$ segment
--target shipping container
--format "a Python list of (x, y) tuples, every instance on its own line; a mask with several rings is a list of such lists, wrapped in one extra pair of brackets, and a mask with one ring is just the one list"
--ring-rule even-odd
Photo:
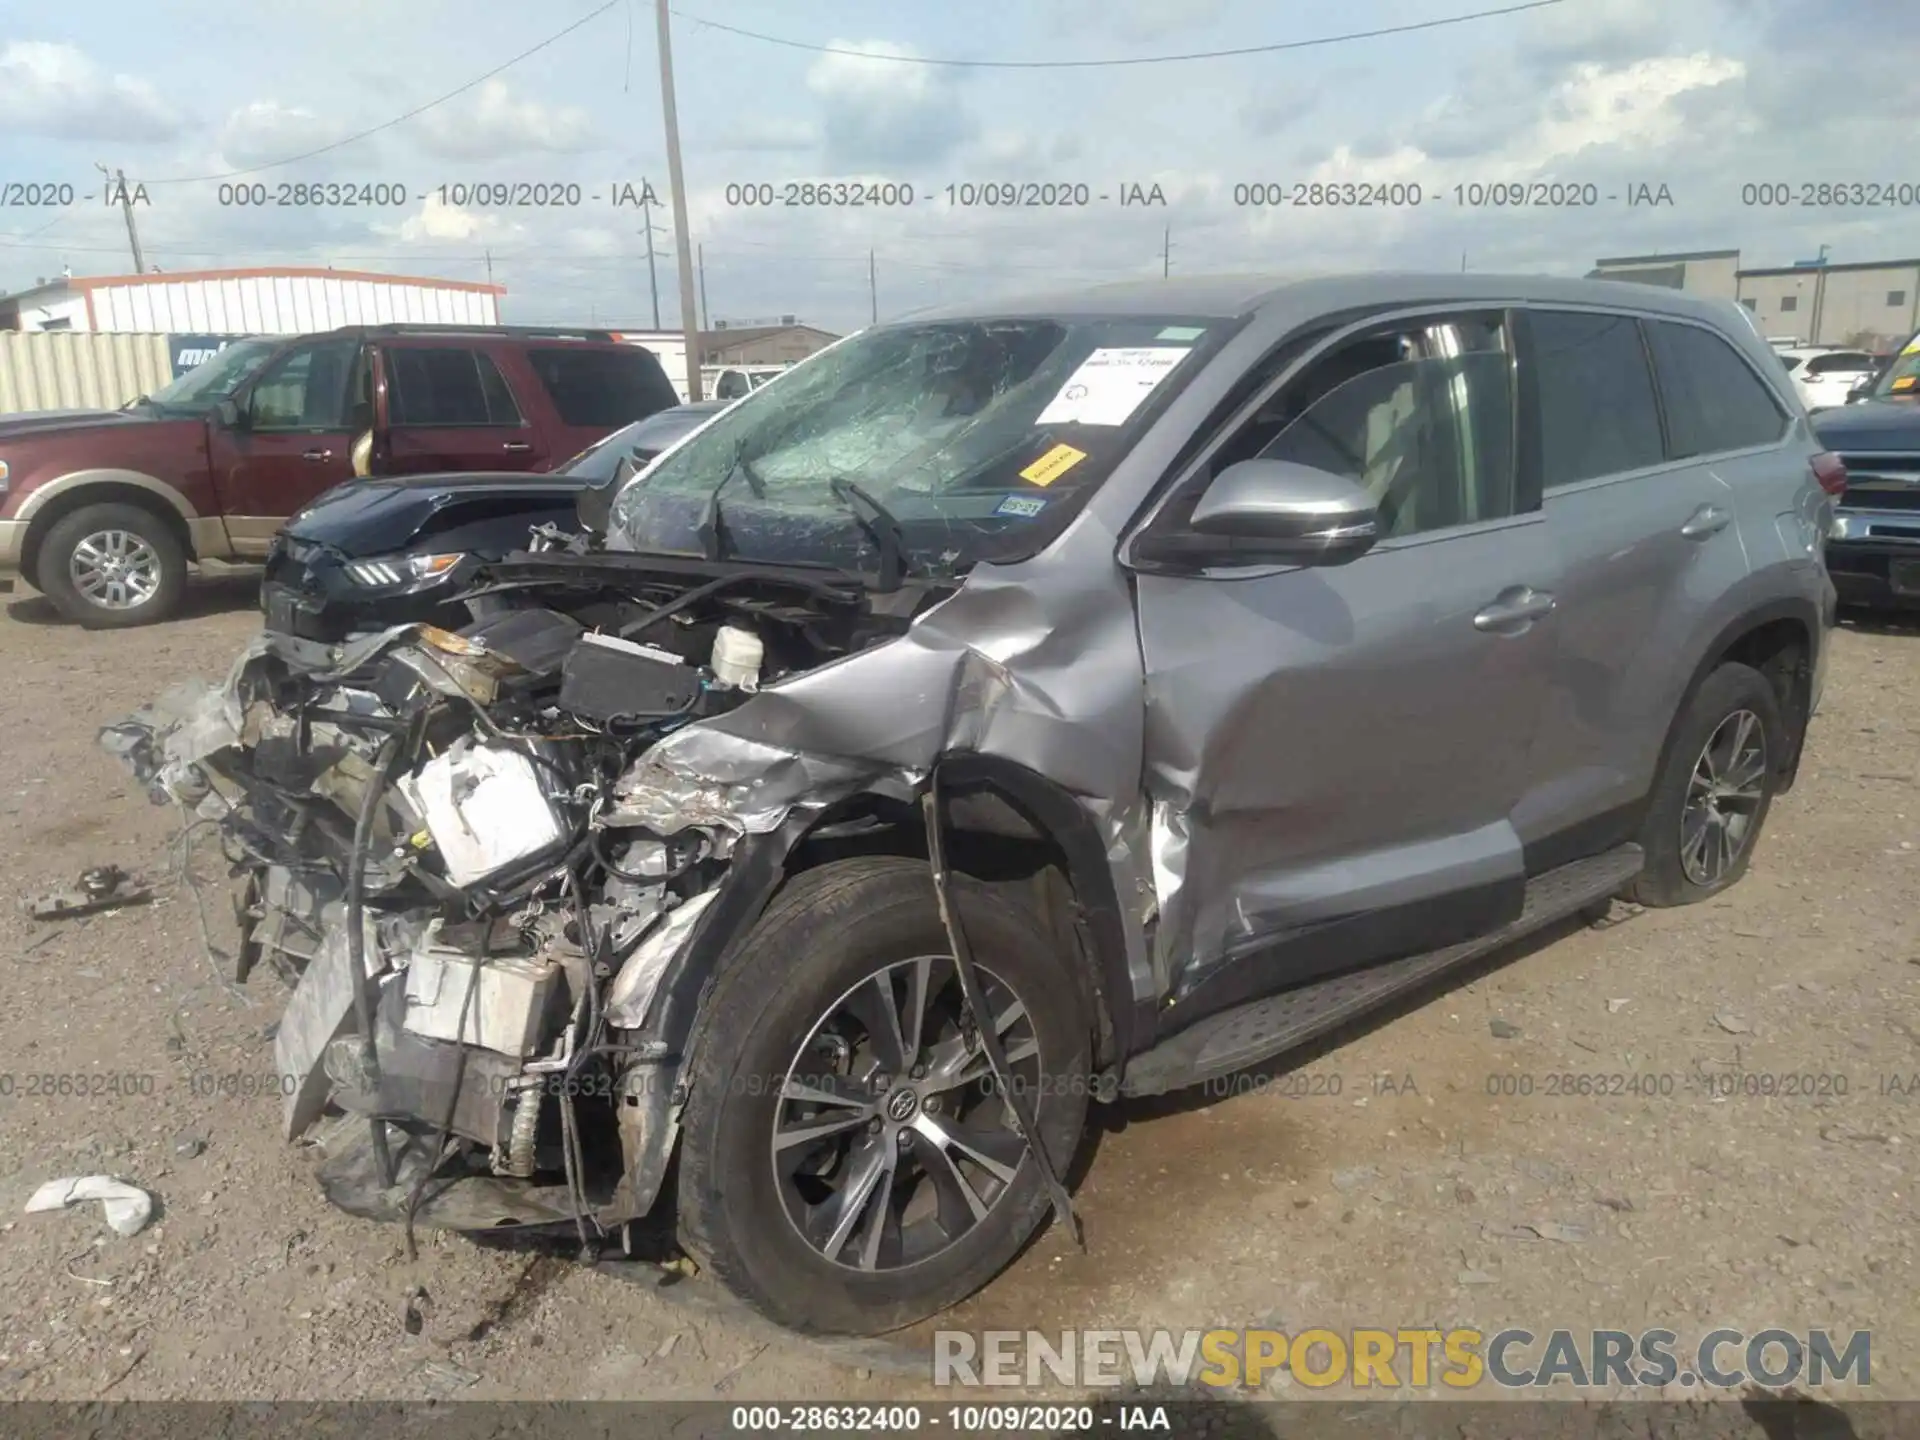
[(115, 409), (170, 382), (174, 374), (169, 336), (161, 334), (106, 334), (54, 331), (22, 334), (0, 330), (0, 414), (63, 409)]

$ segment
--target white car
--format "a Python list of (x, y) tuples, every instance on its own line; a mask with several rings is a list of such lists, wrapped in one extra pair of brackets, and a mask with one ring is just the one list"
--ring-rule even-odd
[(1874, 357), (1865, 351), (1832, 347), (1782, 348), (1777, 352), (1809, 410), (1846, 405), (1851, 390), (1873, 378), (1879, 367)]

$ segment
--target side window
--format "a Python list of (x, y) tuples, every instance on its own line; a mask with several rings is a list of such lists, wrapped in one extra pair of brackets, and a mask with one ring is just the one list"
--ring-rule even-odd
[(716, 386), (715, 399), (736, 399), (748, 394), (750, 388), (746, 377), (742, 372), (735, 370), (722, 371)]
[(1632, 316), (1587, 312), (1540, 310), (1529, 314), (1541, 433), (1543, 489), (1550, 489), (1658, 464), (1665, 459), (1655, 393), (1637, 323)]
[(528, 359), (565, 425), (615, 429), (679, 403), (656, 356), (638, 345), (609, 349), (549, 349), (529, 351)]
[(1212, 474), (1248, 456), (1292, 461), (1346, 476), (1370, 493), (1378, 508), (1381, 537), (1390, 538), (1507, 517), (1517, 513), (1512, 349), (1504, 316), (1496, 313), (1424, 318), (1351, 339), (1324, 355), (1267, 401), (1214, 458)]
[(1649, 334), (1667, 413), (1673, 457), (1685, 458), (1773, 444), (1783, 436), (1789, 417), (1767, 386), (1726, 340), (1702, 327), (1657, 320), (1648, 324)]
[(478, 349), (395, 347), (386, 352), (389, 381), (390, 422), (396, 426), (446, 427), (517, 426), (523, 422), (509, 389), (491, 357)]
[(249, 426), (256, 431), (299, 430), (339, 430), (349, 428), (348, 384), (360, 352), (359, 341), (334, 339), (296, 346), (270, 363), (248, 395)]

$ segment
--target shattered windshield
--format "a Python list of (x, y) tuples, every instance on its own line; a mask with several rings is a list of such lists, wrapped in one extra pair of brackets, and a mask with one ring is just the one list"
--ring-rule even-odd
[(898, 324), (859, 333), (800, 364), (749, 396), (620, 491), (608, 536), (614, 548), (872, 569), (878, 552), (896, 541), (910, 573), (950, 573), (981, 559), (1016, 559), (1042, 548), (1133, 445), (1154, 413), (1193, 375), (1231, 327), (1227, 322), (1186, 317), (1026, 317)]

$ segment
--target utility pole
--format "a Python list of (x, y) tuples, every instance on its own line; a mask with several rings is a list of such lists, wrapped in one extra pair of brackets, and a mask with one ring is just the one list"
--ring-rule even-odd
[(109, 182), (117, 184), (119, 200), (122, 208), (132, 254), (134, 273), (144, 274), (145, 270), (142, 253), (136, 227), (131, 200), (123, 170), (109, 172), (104, 164), (96, 162), (96, 166)]
[(1167, 278), (1170, 273), (1170, 226), (1166, 226), (1163, 235), (1163, 278)]
[(682, 327), (684, 334), (689, 397), (693, 403), (702, 400), (698, 319), (695, 308), (693, 263), (671, 62), (668, 0), (656, 0), (664, 127), (674, 213)]
[(491, 259), (490, 246), (484, 250), (487, 283), (492, 286), (493, 280), (493, 272)]
[(871, 318), (872, 323), (877, 324), (877, 289), (874, 251), (870, 248), (869, 253), (869, 279)]
[(696, 254), (698, 271), (700, 324), (703, 331), (709, 327), (709, 313), (705, 287), (704, 266), (704, 244), (698, 246)]
[(646, 242), (654, 331), (659, 331), (661, 325), (653, 240), (653, 229), (650, 219), (650, 201), (643, 200), (643, 234)]

